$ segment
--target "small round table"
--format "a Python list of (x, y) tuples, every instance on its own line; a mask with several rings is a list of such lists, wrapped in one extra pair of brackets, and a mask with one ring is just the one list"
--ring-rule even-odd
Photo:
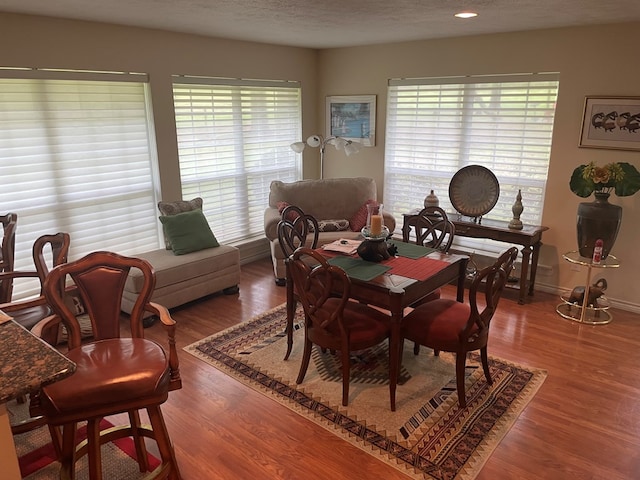
[(610, 324), (613, 315), (607, 310), (611, 307), (606, 296), (600, 296), (594, 304), (588, 304), (588, 298), (593, 268), (616, 268), (620, 266), (618, 259), (614, 255), (609, 255), (599, 263), (593, 263), (591, 259), (580, 256), (578, 251), (572, 251), (567, 253), (563, 254), (563, 258), (570, 263), (587, 267), (587, 275), (584, 294), (582, 304), (571, 301), (568, 294), (561, 295), (562, 303), (556, 307), (556, 312), (563, 318), (582, 323), (594, 325)]

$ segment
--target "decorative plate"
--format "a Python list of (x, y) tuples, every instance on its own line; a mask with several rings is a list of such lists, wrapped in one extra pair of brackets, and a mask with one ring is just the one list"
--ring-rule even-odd
[(449, 184), (449, 197), (454, 208), (462, 215), (472, 217), (479, 217), (489, 212), (496, 205), (499, 195), (499, 184), (497, 179), (493, 172), (485, 167), (478, 165), (470, 165), (460, 169), (459, 171), (455, 173)]

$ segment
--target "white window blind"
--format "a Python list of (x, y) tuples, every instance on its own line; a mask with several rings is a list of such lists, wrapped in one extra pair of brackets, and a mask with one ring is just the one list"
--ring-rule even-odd
[(177, 76), (173, 88), (183, 200), (199, 196), (203, 198), (203, 210), (218, 240), (229, 243), (264, 235), (263, 215), (268, 201), (271, 180), (294, 181), (301, 178), (299, 155), (291, 150), (290, 144), (301, 139), (301, 97), (299, 84), (294, 82), (270, 82), (221, 79), (187, 79)]
[[(490, 169), (499, 181), (500, 193), (497, 205), (484, 217), (508, 221), (513, 217), (511, 209), (520, 188), (525, 209), (520, 220), (529, 224), (540, 224), (546, 185), (558, 84), (558, 74), (536, 74), (504, 77), (479, 77), (436, 79), (413, 79), (393, 80), (389, 82), (388, 95), (384, 190), (385, 206), (401, 223), (402, 214), (421, 207), (425, 196), (433, 189), (444, 209), (452, 215), (457, 215), (449, 199), (448, 189), (450, 180), (459, 169), (468, 165), (481, 165)], [(504, 243), (458, 237), (455, 245), (497, 253), (505, 248)]]
[[(13, 212), (18, 214), (16, 234), (16, 269), (33, 270), (31, 249), (36, 237), (61, 231), (69, 233), (71, 238), (70, 258), (74, 259), (96, 250), (109, 250), (124, 254), (131, 254), (159, 247), (159, 236), (152, 169), (155, 152), (151, 145), (146, 103), (145, 79), (127, 77), (128, 81), (75, 80), (72, 71), (64, 75), (38, 72), (37, 78), (0, 78), (0, 85), (0, 202), (4, 213)], [(14, 294), (16, 298), (37, 293), (40, 283), (23, 284), (18, 280)], [(10, 72), (13, 76), (24, 75), (28, 72)], [(41, 78), (47, 75), (72, 79)]]

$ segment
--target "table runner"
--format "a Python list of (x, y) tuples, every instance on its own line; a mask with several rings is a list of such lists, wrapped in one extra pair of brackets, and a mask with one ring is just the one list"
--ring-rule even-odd
[(449, 263), (444, 261), (425, 257), (415, 259), (398, 256), (384, 261), (383, 264), (392, 268), (389, 273), (422, 281), (435, 274), (449, 265)]

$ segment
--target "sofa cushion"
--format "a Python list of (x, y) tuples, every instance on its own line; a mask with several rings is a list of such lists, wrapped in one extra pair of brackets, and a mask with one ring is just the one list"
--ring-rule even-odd
[(202, 210), (194, 210), (167, 216), (161, 216), (159, 217), (164, 227), (165, 232), (170, 241), (172, 249), (175, 255), (181, 255), (205, 249), (219, 246), (218, 242), (210, 228)]
[(330, 232), (345, 231), (349, 230), (350, 224), (348, 220), (344, 219), (331, 219), (327, 220), (322, 220), (318, 221), (319, 232)]
[[(160, 212), (163, 216), (169, 216), (198, 209), (202, 211), (203, 203), (202, 198), (198, 197), (188, 201), (183, 200), (171, 202), (166, 202), (160, 201), (157, 205)], [(167, 251), (171, 249), (171, 244), (165, 232), (164, 237)]]
[[(156, 277), (155, 289), (158, 290), (171, 285), (184, 283), (188, 279), (202, 277), (231, 268), (239, 272), (239, 251), (235, 246), (221, 245), (216, 248), (202, 250), (179, 256), (174, 255), (164, 249), (155, 250), (135, 255), (146, 260), (153, 266)], [(125, 290), (136, 294), (140, 292), (144, 280), (141, 272), (137, 269), (131, 269), (125, 284)]]

